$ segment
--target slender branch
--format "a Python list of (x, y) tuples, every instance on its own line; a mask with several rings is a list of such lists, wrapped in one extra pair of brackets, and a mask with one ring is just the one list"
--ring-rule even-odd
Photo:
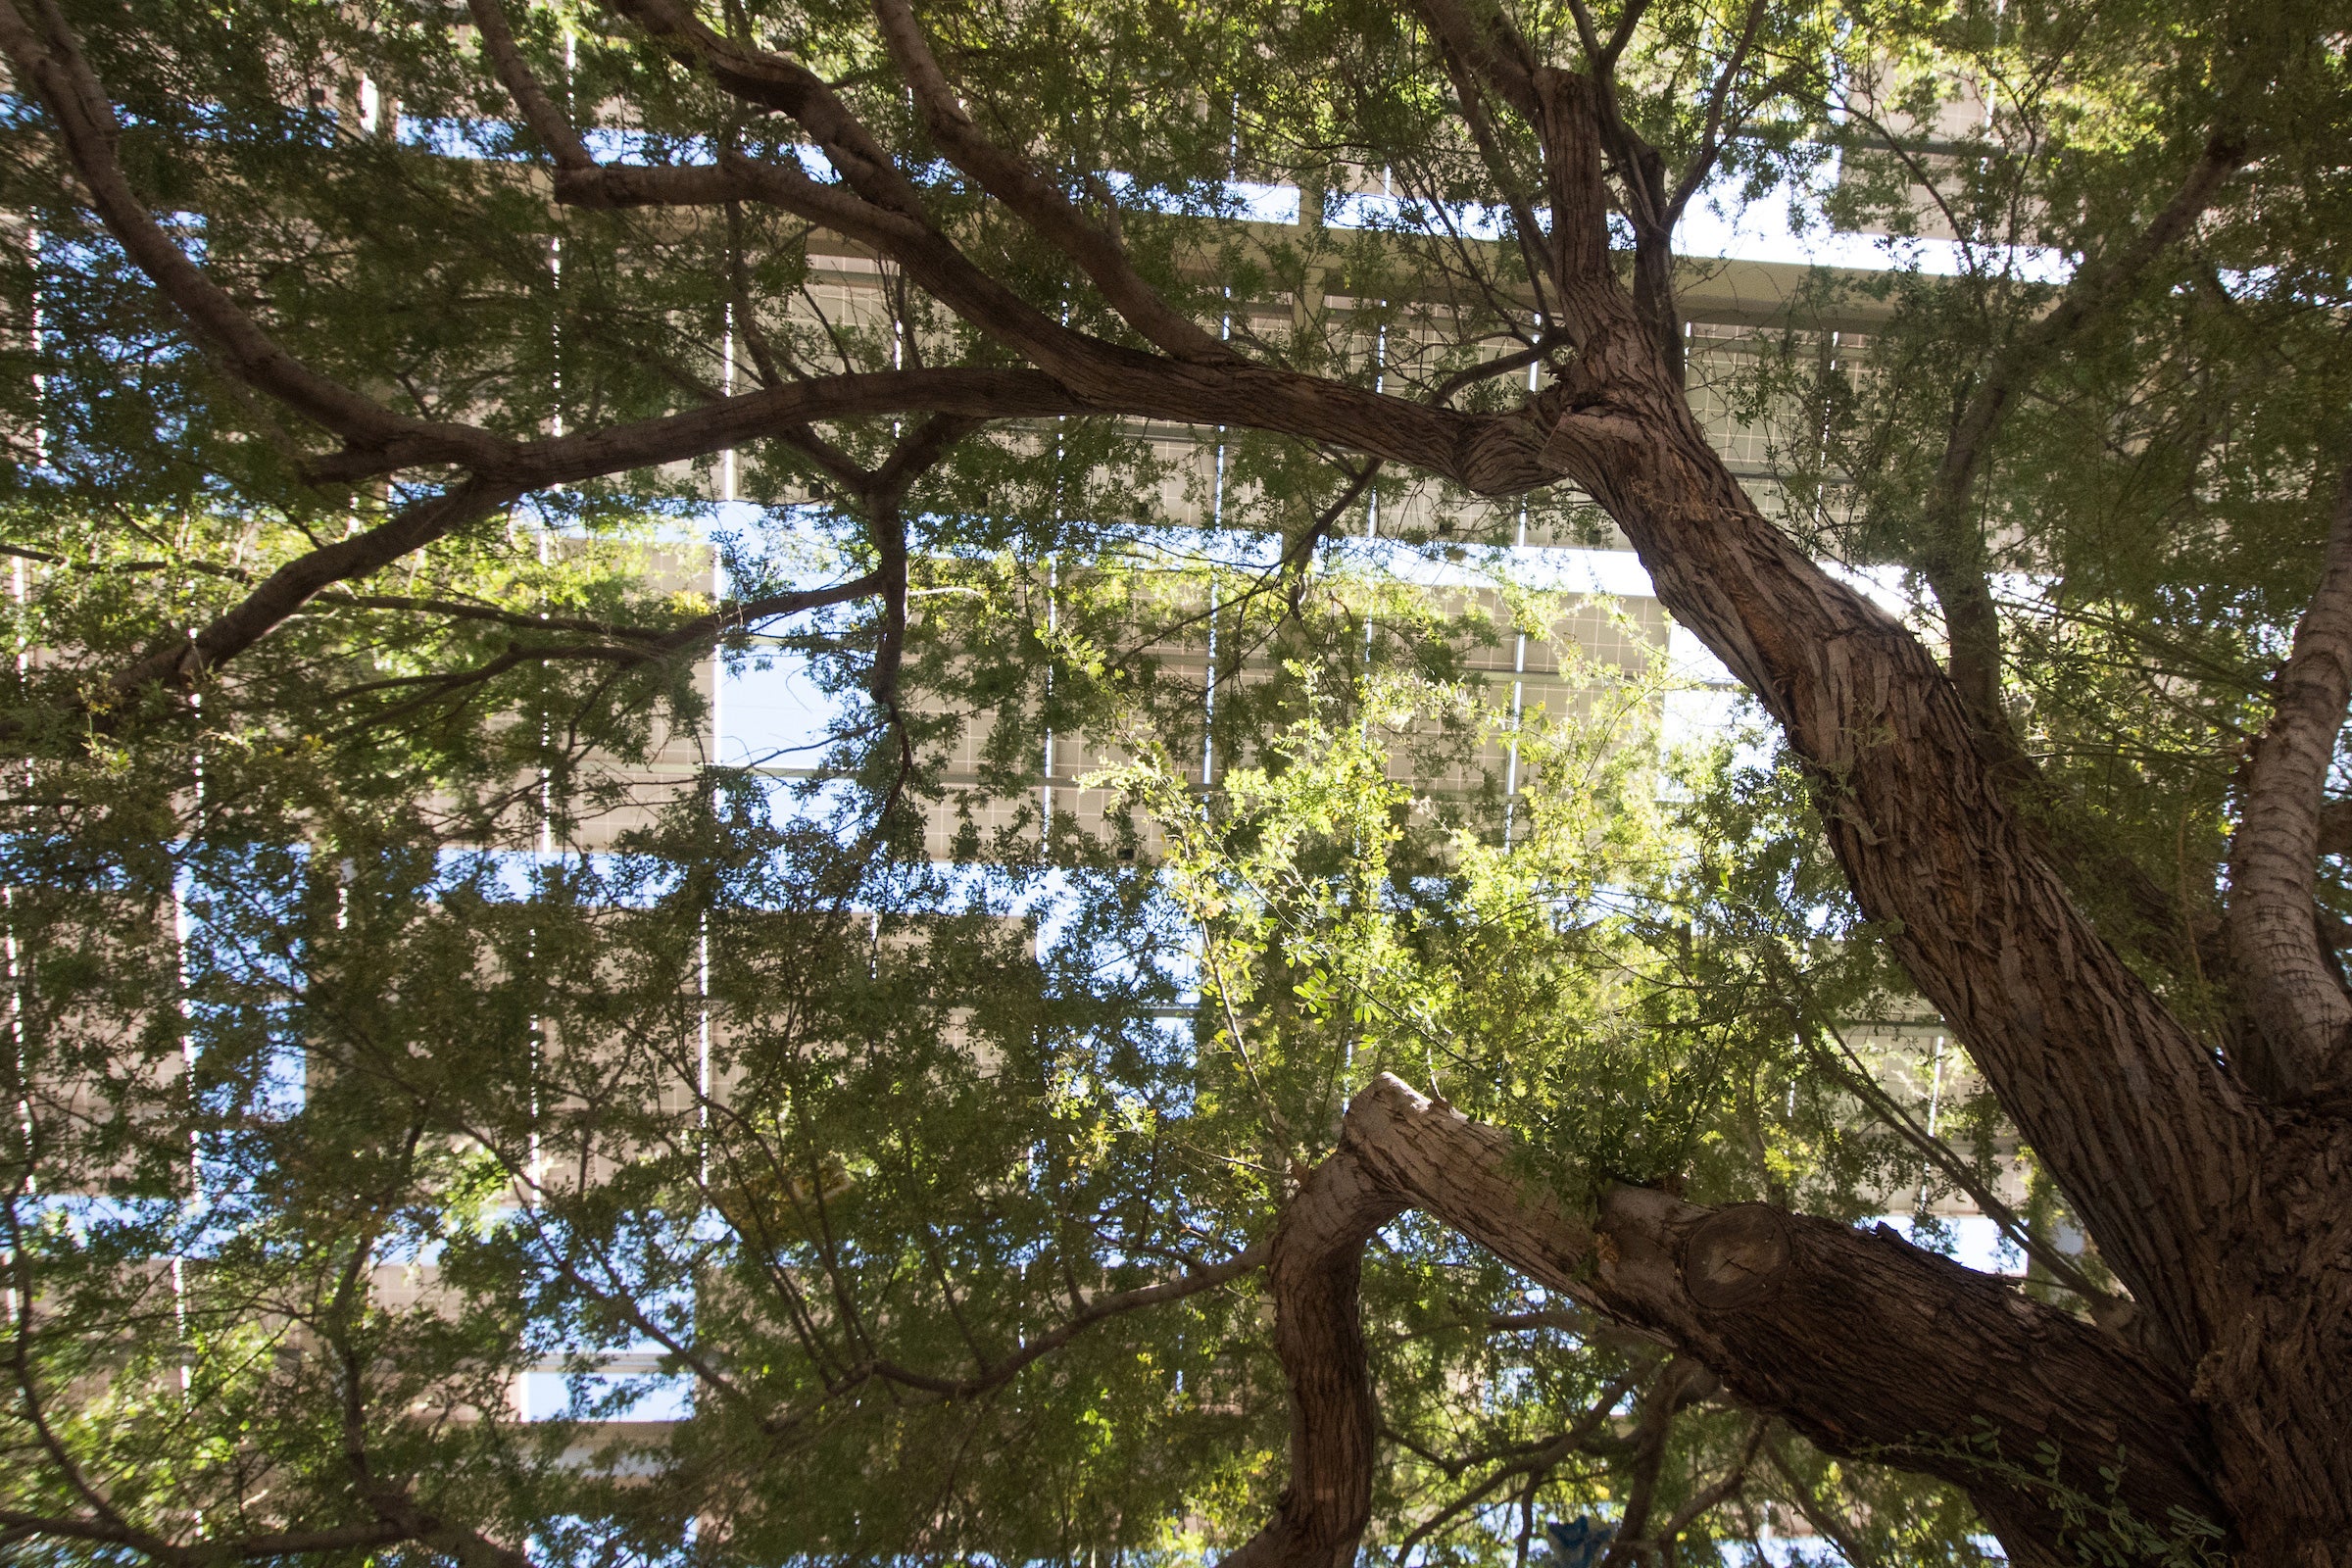
[(15, 1193), (7, 1204), (15, 1320), (12, 1324), (10, 1360), (18, 1400), (41, 1449), (67, 1487), (87, 1504), (100, 1526), (119, 1532), (118, 1539), (151, 1554), (170, 1554), (171, 1543), (131, 1525), (102, 1489), (93, 1482), (50, 1423), (32, 1357), (35, 1294), (30, 1252), (25, 1246)]
[(1768, 1439), (1764, 1449), (1768, 1460), (1788, 1488), (1790, 1497), (1805, 1520), (1834, 1544), (1850, 1568), (1879, 1568), (1880, 1557), (1868, 1547), (1849, 1523), (1824, 1504), (1795, 1469), (1778, 1439)]
[(1725, 1501), (1743, 1486), (1769, 1429), (1769, 1419), (1757, 1418), (1751, 1425), (1739, 1456), (1725, 1474), (1687, 1500), (1651, 1538), (1657, 1544), (1670, 1550), (1688, 1529), (1705, 1514)]
[(1547, 294), (1548, 274), (1540, 258), (1547, 237), (1535, 213), (1534, 205), (1521, 185), (1487, 108), (1483, 89), (1457, 52), (1442, 37), (1438, 40), (1440, 53), (1455, 91), (1462, 117), (1491, 177), (1503, 193), (1513, 219), (1514, 238), (1526, 266), (1538, 312), (1545, 318), (1553, 314)]
[[(1663, 220), (1670, 230), (1680, 220), (1688, 204), (1711, 174), (1723, 148), (1726, 111), (1739, 74), (1751, 52), (1767, 9), (1766, 0), (1750, 0), (1740, 37), (1720, 70), (1710, 91), (1698, 144), (1667, 201)], [(476, 5), (489, 0), (475, 0)]]
[(1380, 460), (1373, 459), (1348, 474), (1348, 482), (1337, 496), (1289, 542), (1277, 560), (1257, 572), (1251, 586), (1212, 609), (1202, 609), (1171, 620), (1151, 625), (1145, 635), (1122, 654), (1122, 661), (1140, 657), (1145, 649), (1220, 614), (1230, 614), (1275, 586), (1287, 573), (1293, 583), (1288, 598), (1289, 611), (1295, 615), (1302, 603), (1306, 581), (1305, 567), (1336, 522), (1359, 500), (1383, 467)]
[[(366, 609), (423, 613), (537, 631), (571, 631), (621, 639), (654, 639), (664, 635), (662, 629), (575, 617), (554, 616), (478, 602), (415, 596), (363, 594), (325, 588), (311, 596), (311, 602)], [(179, 571), (251, 585), (256, 581), (256, 572), (197, 560), (137, 560), (125, 562), (77, 562), (57, 554), (0, 543), (0, 556), (12, 556), (80, 571), (130, 573)]]
[(435, 674), (392, 677), (344, 688), (322, 699), (328, 706), (377, 692), (418, 686), (427, 688), (422, 694), (366, 717), (351, 728), (378, 728), (433, 705), (459, 691), (476, 688), (511, 670), (527, 664), (560, 662), (599, 662), (622, 670), (698, 654), (714, 642), (768, 619), (856, 599), (885, 589), (885, 576), (879, 571), (819, 589), (800, 590), (727, 606), (644, 641), (620, 645), (607, 644), (511, 645), (506, 652), (468, 669)]
[(883, 1359), (864, 1363), (858, 1371), (949, 1399), (970, 1398), (1006, 1384), (1039, 1359), (1062, 1348), (1093, 1327), (1110, 1318), (1194, 1296), (1263, 1266), (1271, 1254), (1270, 1245), (1260, 1242), (1219, 1263), (1198, 1267), (1179, 1278), (1096, 1298), (1058, 1326), (1022, 1344), (1014, 1352), (969, 1378), (950, 1379), (914, 1372)]
[(1498, 1487), (1513, 1477), (1547, 1471), (1571, 1453), (1585, 1446), (1599, 1431), (1641, 1374), (1637, 1370), (1612, 1382), (1571, 1428), (1532, 1449), (1525, 1456), (1504, 1465), (1411, 1531), (1396, 1548), (1396, 1560), (1403, 1563), (1414, 1547), (1477, 1504)]
[(1617, 1531), (1600, 1568), (1626, 1568), (1643, 1545), (1675, 1416), (1688, 1405), (1721, 1387), (1713, 1375), (1685, 1355), (1677, 1355), (1667, 1360), (1642, 1397), (1633, 1438), (1634, 1451), (1628, 1491)]
[(1444, 407), (1457, 393), (1469, 387), (1526, 368), (1568, 346), (1569, 339), (1565, 331), (1547, 330), (1535, 342), (1515, 351), (1456, 371), (1443, 379), (1428, 394), (1426, 400), (1432, 406)]
[[(503, 625), (521, 630), (573, 632), (627, 641), (656, 641), (671, 633), (663, 629), (576, 617), (546, 615), (490, 605), (426, 597), (362, 594), (330, 589), (312, 595), (312, 602), (359, 609), (424, 613), (454, 619)], [(192, 564), (190, 570), (213, 571), (220, 569)]]
[(2000, 629), (1985, 569), (1983, 534), (1971, 512), (1977, 480), (2010, 402), (2052, 354), (2106, 312), (2171, 245), (2187, 234), (2232, 173), (2252, 155), (2252, 143), (2242, 135), (2215, 135), (2174, 194), (2147, 226), (2120, 247), (2082, 266), (2050, 309), (1996, 356), (1952, 423), (1924, 513), (1929, 544), (1920, 564), (1943, 611), (1950, 649), (1950, 673), (1978, 727), (2014, 759), (2019, 753), (2000, 705)]
[(897, 700), (907, 621), (908, 555), (905, 529), (896, 497), (884, 496), (869, 503), (868, 534), (881, 560), (876, 572), (882, 603), (883, 623), (868, 685), (869, 696), (891, 713), (893, 723), (905, 734)]
[(1842, 1064), (1814, 1048), (1814, 1057), (1876, 1114), (1957, 1186), (2012, 1242), (2049, 1272), (2056, 1283), (2082, 1298), (2095, 1314), (2113, 1310), (2119, 1298), (2093, 1285), (2063, 1253), (2034, 1237), (2019, 1215), (1974, 1173), (1943, 1141), (1926, 1132), (1874, 1079), (1838, 1030), (1825, 1029), (1845, 1060)]
[(2240, 822), (2232, 843), (2229, 917), (2230, 943), (2258, 1033), (2244, 1063), (2255, 1086), (2270, 1097), (2292, 1100), (2306, 1095), (2332, 1073), (2352, 1021), (2352, 999), (2321, 943), (2314, 904), (2321, 838), (2323, 796), (2352, 695), (2352, 463), (2340, 474), (2319, 585), (2298, 625), (2289, 658), (2275, 681), (2274, 715), (2249, 754)]
[(176, 640), (123, 670), (110, 683), (117, 700), (127, 698), (153, 683), (193, 686), (204, 674), (253, 646), (328, 585), (372, 572), (452, 531), (491, 515), (517, 498), (517, 490), (477, 479), (407, 506), (374, 529), (313, 551), (277, 568), (239, 603), (193, 635)]

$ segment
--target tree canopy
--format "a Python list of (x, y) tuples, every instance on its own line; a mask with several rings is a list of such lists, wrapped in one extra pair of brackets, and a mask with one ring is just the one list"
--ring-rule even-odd
[[(1851, 1562), (2343, 1562), (2352, 1534), (2350, 802), (2331, 796), (2352, 668), (2352, 51), (2328, 6), (1830, 3), (992, 5), (0, 0), (10, 82), (0, 172), (0, 543), (13, 570), (1, 871), (10, 1043), (0, 1543), (27, 1562), (590, 1564), (1206, 1558), (1260, 1564), (1681, 1562), (1797, 1536)], [(1530, 541), (1632, 548), (1665, 608), (1752, 700), (1701, 734), (1659, 624), (1531, 570)], [(1682, 254), (1701, 225), (1743, 217), (1859, 265), (1758, 271), (1730, 354), (1685, 314), (1733, 265)], [(788, 678), (827, 714), (804, 747), (728, 747), (726, 694)], [(2005, 1272), (1966, 1267), (1930, 1210), (1949, 1197), (1992, 1221)]]

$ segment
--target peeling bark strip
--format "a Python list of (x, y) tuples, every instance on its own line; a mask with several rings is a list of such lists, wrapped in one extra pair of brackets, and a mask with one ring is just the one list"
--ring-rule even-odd
[(2345, 1037), (2352, 1028), (2352, 1001), (2321, 942), (2315, 904), (2324, 791), (2352, 693), (2352, 464), (2339, 478), (2321, 580), (2296, 632), (2289, 659), (2277, 677), (2274, 718), (2255, 743), (2248, 760), (2242, 816), (2232, 847), (2229, 936), (2256, 1027), (2247, 1074), (2265, 1093), (2282, 1100), (2300, 1100), (2337, 1070)]
[(1267, 1279), (1276, 1306), (1276, 1343), (1293, 1390), (1292, 1482), (1267, 1528), (1224, 1560), (1223, 1568), (1337, 1568), (1351, 1563), (1370, 1512), (1375, 1410), (1356, 1305), (1361, 1251), (1371, 1237), (1405, 1207), (1420, 1207), (1536, 1280), (1619, 1322), (1656, 1336), (1714, 1371), (1746, 1407), (1785, 1420), (1828, 1452), (1893, 1462), (1946, 1479), (1970, 1493), (2015, 1557), (2064, 1557), (2065, 1523), (2051, 1501), (2087, 1498), (2094, 1529), (2110, 1504), (2162, 1531), (2181, 1515), (2216, 1521), (2224, 1509), (2207, 1483), (2214, 1461), (2197, 1409), (2154, 1367), (2098, 1330), (1898, 1238), (1747, 1203), (1714, 1210), (1642, 1188), (1610, 1189), (1591, 1225), (1523, 1178), (1508, 1138), (1383, 1073), (1349, 1104), (1338, 1150), (1301, 1184), (1277, 1228)]

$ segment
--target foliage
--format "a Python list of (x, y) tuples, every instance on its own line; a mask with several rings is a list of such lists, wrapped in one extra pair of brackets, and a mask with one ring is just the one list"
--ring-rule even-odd
[[(1249, 1535), (1283, 1483), (1286, 1400), (1250, 1261), (1358, 1089), (1387, 1070), (1520, 1136), (1525, 1180), (1586, 1207), (1618, 1182), (1866, 1223), (1985, 1194), (2023, 1189), (2005, 1239), (2034, 1295), (2075, 1310), (2115, 1304), (2068, 1206), (1855, 908), (1816, 818), (1839, 793), (1746, 728), (1677, 750), (1663, 738), (1683, 685), (1663, 665), (1581, 656), (1571, 615), (1609, 612), (1512, 578), (1511, 542), (1612, 542), (1589, 501), (1557, 487), (1503, 500), (1298, 435), (1058, 413), (989, 422), (858, 413), (539, 486), (372, 574), (331, 586), (188, 693), (114, 677), (245, 602), (258, 584), (443, 492), (437, 466), (321, 478), (344, 449), (224, 373), (91, 211), (36, 104), (8, 100), (0, 197), (23, 236), (0, 263), (0, 537), (11, 557), (8, 826), (0, 845), (12, 1053), (0, 1544), (36, 1562), (200, 1561), (202, 1545), (343, 1532), (253, 1555), (631, 1564), (1201, 1556)], [(1623, 113), (1671, 160), (1719, 153), (1698, 203), (1798, 202), (1800, 224), (1879, 227), (1910, 265), (1809, 280), (1729, 388), (1774, 445), (1767, 496), (1808, 548), (1899, 579), (1923, 627), (1970, 584), (1998, 593), (2004, 700), (2048, 785), (2031, 808), (2098, 876), (2085, 894), (2171, 1001), (2209, 1019), (2217, 983), (2132, 901), (2141, 882), (2214, 904), (2238, 758), (2310, 576), (2323, 477), (2344, 441), (2344, 57), (2293, 8), (1660, 2), (1628, 29)], [(545, 141), (517, 119), (465, 12), (416, 0), (63, 6), (120, 112), (124, 168), (173, 238), (302, 361), (425, 417), (549, 440), (841, 374), (1008, 368), (1021, 350), (814, 223), (752, 202), (682, 211), (551, 202)], [(1524, 125), (1480, 145), (1429, 29), (1363, 0), (1295, 4), (938, 6), (922, 18), (987, 130), (1125, 245), (1137, 274), (1220, 341), (1341, 386), (1493, 414), (1567, 364), (1520, 211), (1545, 201)], [(1523, 1568), (1548, 1517), (1683, 1520), (1668, 1559), (1804, 1528), (1858, 1562), (1980, 1562), (1981, 1526), (1957, 1492), (1760, 1427), (1680, 1360), (1544, 1295), (1453, 1233), (1407, 1217), (1367, 1260), (1364, 1315), (1385, 1416), (1374, 1549)], [(710, 24), (807, 63), (881, 132), (937, 223), (1041, 319), (1133, 349), (1143, 340), (1091, 274), (939, 157), (860, 5), (714, 7)], [(817, 155), (783, 117), (751, 111), (620, 14), (562, 3), (510, 13), (521, 54), (620, 167), (660, 172)], [(1954, 525), (1931, 505), (1954, 414), (2052, 307), (2036, 253), (2097, 259), (2137, 232), (2217, 124), (2264, 149), (2180, 251), (2114, 289), (2066, 355), (2035, 362)], [(710, 748), (721, 684), (789, 674), (823, 694), (835, 721), (805, 749)], [(1522, 710), (1477, 662), (1508, 642), (1560, 658), (1565, 710)], [(1542, 48), (1578, 54), (1577, 7), (1514, 7)], [(1261, 186), (1298, 191), (1298, 222), (1264, 222)], [(939, 436), (885, 506), (874, 478)], [(1957, 276), (1917, 265), (1936, 237), (1959, 243)]]

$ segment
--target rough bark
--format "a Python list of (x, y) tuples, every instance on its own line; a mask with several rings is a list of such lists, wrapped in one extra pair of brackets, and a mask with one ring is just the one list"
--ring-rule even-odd
[(2086, 1497), (2143, 1519), (2169, 1524), (2176, 1510), (2213, 1520), (2224, 1510), (2208, 1484), (2213, 1461), (2200, 1414), (2176, 1380), (2108, 1335), (1897, 1238), (1749, 1204), (1715, 1210), (1640, 1187), (1607, 1189), (1590, 1222), (1531, 1181), (1508, 1137), (1382, 1074), (1350, 1103), (1338, 1149), (1303, 1184), (1278, 1227), (1267, 1280), (1277, 1307), (1276, 1344), (1293, 1388), (1293, 1478), (1273, 1524), (1226, 1560), (1229, 1568), (1348, 1563), (1369, 1514), (1373, 1405), (1356, 1313), (1357, 1261), (1367, 1239), (1405, 1205), (1423, 1209), (1548, 1288), (1662, 1340), (1707, 1367), (1749, 1408), (1784, 1420), (1828, 1451), (1893, 1462), (1946, 1478), (1969, 1492), (2020, 1559), (2071, 1560), (2067, 1526), (2053, 1496)]
[(2274, 718), (2251, 747), (2240, 822), (2232, 844), (2229, 920), (2231, 948), (2255, 1028), (2248, 1041), (2243, 1069), (2263, 1094), (2284, 1102), (2303, 1099), (2335, 1070), (2352, 1018), (2352, 1001), (2322, 940), (2314, 912), (2325, 787), (2352, 693), (2352, 465), (2339, 478), (2321, 580), (2275, 684)]
[(1267, 1289), (1275, 1304), (1275, 1344), (1290, 1384), (1292, 1476), (1267, 1526), (1226, 1557), (1221, 1568), (1350, 1568), (1371, 1507), (1377, 1414), (1362, 1337), (1358, 1297), (1362, 1250), (1377, 1231), (1408, 1206), (1409, 1200), (1349, 1152), (1346, 1132), (1341, 1152), (1318, 1166), (1287, 1204), (1277, 1228), (1267, 1268)]
[[(2219, 1507), (2253, 1561), (2343, 1561), (2352, 1520), (2352, 1119), (2320, 1071), (2343, 1022), (2310, 978), (2309, 869), (2321, 847), (2319, 790), (2352, 666), (2337, 560), (2280, 687), (2280, 716), (2252, 765), (2237, 879), (2248, 975), (2276, 1012), (2261, 1038), (2308, 1043), (2252, 1086), (2215, 1059), (2094, 931), (2009, 803), (1983, 747), (1983, 672), (1972, 701), (1888, 615), (1822, 571), (1759, 513), (1705, 440), (1684, 398), (1663, 243), (1663, 169), (1616, 112), (1607, 71), (1641, 8), (1605, 42), (1579, 17), (1592, 73), (1545, 66), (1500, 10), (1468, 0), (1424, 0), (1422, 11), (1466, 83), (1524, 118), (1544, 149), (1547, 229), (1529, 239), (1570, 365), (1557, 382), (1511, 415), (1470, 416), (1247, 361), (1167, 313), (1099, 228), (973, 127), (906, 7), (882, 0), (883, 32), (934, 135), (1044, 239), (1061, 246), (1156, 351), (1071, 331), (972, 261), (926, 212), (922, 191), (825, 81), (793, 60), (715, 33), (677, 0), (615, 0), (615, 7), (743, 103), (790, 115), (836, 168), (838, 183), (726, 152), (710, 168), (598, 167), (499, 25), (485, 29), (494, 65), (553, 156), (556, 199), (602, 207), (766, 202), (863, 244), (1031, 368), (909, 371), (783, 385), (631, 425), (534, 443), (396, 414), (300, 365), (172, 241), (122, 172), (115, 115), (53, 5), (0, 0), (0, 47), (47, 110), (96, 211), (229, 373), (296, 410), (344, 445), (313, 476), (349, 482), (429, 463), (466, 471), (443, 496), (282, 569), (207, 632), (141, 667), (140, 681), (234, 658), (310, 598), (529, 489), (698, 455), (852, 414), (924, 411), (972, 420), (1087, 412), (1250, 427), (1330, 443), (1500, 495), (1564, 478), (1588, 489), (1633, 541), (1665, 606), (1761, 698), (1811, 771), (1831, 842), (1859, 899), (2071, 1199), (2145, 1315), (2147, 1354), (1890, 1239), (1761, 1208), (1714, 1212), (1638, 1188), (1608, 1191), (1590, 1224), (1523, 1192), (1494, 1135), (1385, 1084), (1357, 1102), (1341, 1149), (1293, 1202), (1273, 1246), (1278, 1343), (1294, 1381), (1297, 1476), (1274, 1522), (1236, 1556), (1245, 1564), (1348, 1561), (1369, 1506), (1370, 1401), (1353, 1303), (1361, 1242), (1404, 1202), (1420, 1203), (1536, 1277), (1705, 1361), (1743, 1399), (1833, 1448), (1906, 1462), (1966, 1486), (2019, 1554), (2058, 1552), (2043, 1477), (2007, 1468), (2046, 1440), (2063, 1486), (2098, 1498), (2119, 1449), (2116, 1494), (2143, 1520)], [(1607, 245), (1611, 206), (1636, 209), (1635, 287), (1620, 283)], [(2223, 145), (2184, 189), (2188, 215), (2244, 150)], [(2000, 1436), (1998, 1464), (1965, 1446), (1981, 1418)]]
[(1564, 472), (1593, 492), (1633, 542), (1667, 608), (1757, 693), (1812, 770), (1831, 840), (1866, 911), (1899, 926), (1891, 940), (1916, 981), (1965, 1039), (2030, 1141), (2079, 1201), (2116, 1270), (2154, 1315), (2172, 1360), (2185, 1368), (2227, 1307), (2212, 1293), (2223, 1239), (2256, 1160), (2258, 1122), (2239, 1088), (2097, 935), (2024, 832), (1976, 745), (1965, 706), (1925, 649), (1879, 607), (1826, 574), (1760, 514), (1706, 442), (1676, 384), (1647, 353), (1633, 314), (1604, 296), (1593, 303), (1619, 318), (1587, 358), (1549, 450)]
[(2263, 1103), (2173, 1016), (2095, 931), (2006, 803), (1956, 692), (1923, 648), (1880, 611), (1819, 570), (1761, 516), (1707, 447), (1674, 389), (1654, 374), (1607, 377), (1561, 423), (1553, 447), (1564, 469), (1593, 490), (1637, 547), (1666, 606), (1758, 694), (1811, 768), (1828, 835), (1864, 910), (1892, 927), (1889, 942), (1915, 982), (1963, 1039), (2021, 1131), (2055, 1175), (2146, 1316), (2147, 1342), (2169, 1373), (2205, 1402), (2214, 1431), (2218, 1488), (2255, 1561), (2320, 1561), (2352, 1536), (2352, 1446), (2335, 1440), (2348, 1418), (2339, 1391), (2352, 1382), (2352, 1226), (2344, 1218), (2352, 1175), (2352, 1131), (2337, 1106), (2293, 1114)]

